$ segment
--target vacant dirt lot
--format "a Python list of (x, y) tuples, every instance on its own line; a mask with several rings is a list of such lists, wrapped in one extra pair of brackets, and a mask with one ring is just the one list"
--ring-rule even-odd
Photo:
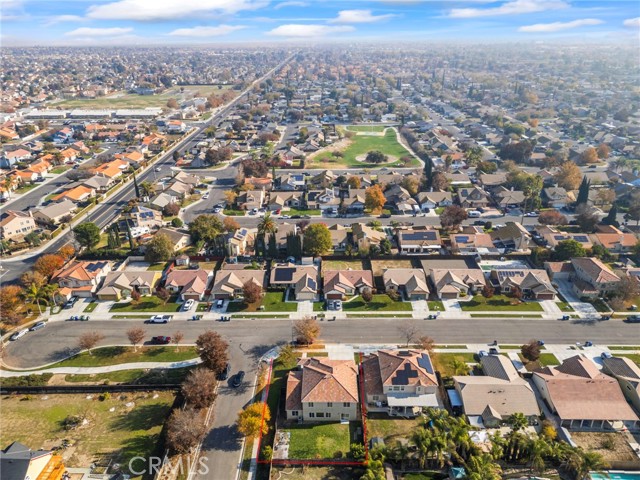
[(594, 451), (602, 455), (604, 459), (610, 462), (615, 461), (633, 461), (638, 459), (627, 441), (625, 434), (616, 432), (572, 432), (571, 437), (577, 445), (588, 451)]
[(372, 260), (371, 262), (373, 274), (375, 276), (382, 276), (384, 270), (392, 268), (396, 269), (401, 268), (413, 268), (411, 260), (387, 259), (381, 260)]

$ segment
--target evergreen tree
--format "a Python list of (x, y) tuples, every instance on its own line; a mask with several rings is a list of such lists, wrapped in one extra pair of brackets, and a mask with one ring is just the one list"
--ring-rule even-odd
[(268, 246), (268, 256), (273, 259), (278, 257), (278, 252), (275, 235), (271, 234), (269, 237)]
[(136, 176), (134, 171), (133, 176), (134, 186), (136, 197), (136, 198), (140, 198), (140, 190), (138, 185)]
[(589, 190), (591, 185), (585, 176), (582, 181), (581, 185), (580, 185), (577, 199), (576, 203), (577, 205), (586, 204), (588, 200)]
[(432, 187), (433, 181), (433, 165), (430, 158), (426, 158), (425, 160), (424, 173), (425, 178), (426, 188), (429, 189)]
[(619, 226), (619, 222), (617, 221), (617, 217), (618, 211), (616, 202), (615, 204), (614, 202), (606, 217), (602, 220), (602, 224), (607, 225), (609, 225), (617, 227)]
[(135, 248), (131, 231), (128, 221), (126, 222), (127, 232), (127, 236), (129, 243), (130, 249), (132, 250)]

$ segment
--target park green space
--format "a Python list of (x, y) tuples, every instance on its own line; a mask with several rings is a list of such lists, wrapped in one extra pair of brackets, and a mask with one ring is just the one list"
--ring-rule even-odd
[[(127, 473), (129, 460), (134, 457), (148, 458), (157, 451), (163, 424), (170, 411), (175, 396), (170, 392), (144, 392), (132, 394), (121, 394), (105, 397), (81, 395), (50, 395), (46, 397), (10, 396), (3, 399), (0, 420), (0, 442), (5, 445), (18, 441), (34, 449), (52, 449), (66, 439), (72, 444), (70, 457), (64, 460), (67, 467), (84, 467), (95, 461), (119, 463)], [(63, 428), (64, 420), (73, 415), (86, 419), (86, 424), (70, 430)]]

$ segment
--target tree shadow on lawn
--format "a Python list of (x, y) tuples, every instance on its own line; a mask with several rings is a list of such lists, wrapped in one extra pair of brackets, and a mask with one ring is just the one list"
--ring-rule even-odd
[[(163, 452), (161, 441), (160, 434), (134, 436), (125, 440), (122, 447), (119, 451), (115, 452), (113, 460), (119, 463), (122, 471), (131, 473), (133, 475), (136, 471), (139, 475), (144, 469), (145, 473), (154, 474), (150, 471), (149, 456), (156, 455), (162, 458)], [(152, 478), (144, 476), (142, 478)], [(135, 461), (131, 462), (134, 457)]]
[(250, 348), (246, 350), (242, 349), (243, 353), (249, 356), (253, 360), (257, 362), (261, 359), (263, 355), (276, 346), (281, 346), (286, 342), (281, 342), (277, 345), (269, 345), (265, 344), (259, 345), (255, 345)]
[[(118, 418), (114, 419), (111, 424), (112, 429), (127, 431), (147, 430), (156, 426), (163, 424), (172, 406), (168, 404), (156, 403), (158, 404), (152, 404), (136, 406), (129, 412), (123, 412), (119, 414)], [(136, 402), (135, 399), (130, 401)]]

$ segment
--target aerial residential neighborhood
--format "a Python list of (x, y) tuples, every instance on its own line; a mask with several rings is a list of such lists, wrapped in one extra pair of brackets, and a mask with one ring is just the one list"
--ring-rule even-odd
[(281, 480), (433, 480), (458, 479), (637, 480), (640, 476), (640, 128), (638, 13), (629, 2), (527, 1), (520, 0), (440, 2), (167, 1), (40, 2), (2, 1), (3, 61), (0, 112), (0, 475), (3, 480)]

